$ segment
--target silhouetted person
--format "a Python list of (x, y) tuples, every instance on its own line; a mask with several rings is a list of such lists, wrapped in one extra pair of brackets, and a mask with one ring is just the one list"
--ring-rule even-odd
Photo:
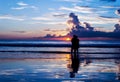
[(71, 53), (72, 55), (74, 51), (74, 56), (78, 54), (79, 42), (79, 40), (77, 36), (75, 35), (73, 35), (73, 38), (71, 40), (72, 45), (71, 48)]
[(73, 78), (75, 77), (75, 73), (77, 73), (79, 68), (79, 62), (80, 64), (79, 59), (79, 57), (77, 56), (74, 58), (71, 57), (71, 66), (70, 77)]

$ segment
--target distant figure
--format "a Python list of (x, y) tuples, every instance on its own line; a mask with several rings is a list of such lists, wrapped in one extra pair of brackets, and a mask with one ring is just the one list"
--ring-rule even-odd
[(74, 51), (74, 56), (78, 54), (79, 42), (79, 40), (77, 36), (75, 35), (73, 35), (73, 37), (71, 41), (72, 44), (71, 49), (71, 53), (72, 55)]

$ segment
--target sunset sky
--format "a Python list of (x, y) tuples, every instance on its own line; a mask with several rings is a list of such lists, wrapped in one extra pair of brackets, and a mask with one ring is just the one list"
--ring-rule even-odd
[(120, 17), (119, 14), (118, 14), (114, 12), (118, 9), (120, 9), (120, 0), (0, 0), (0, 38), (16, 38), (37, 37), (44, 36), (47, 34), (54, 34), (58, 36), (59, 35), (65, 35), (69, 32), (69, 28), (66, 24), (66, 23), (69, 18), (69, 13), (73, 12), (74, 13), (78, 16), (80, 22), (87, 22), (91, 24), (91, 26), (92, 26), (99, 30), (108, 31), (113, 31), (114, 29), (114, 25), (117, 24)]

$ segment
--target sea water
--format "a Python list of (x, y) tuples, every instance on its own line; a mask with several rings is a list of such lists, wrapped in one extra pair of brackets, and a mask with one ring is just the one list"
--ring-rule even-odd
[[(44, 52), (44, 58), (47, 58), (52, 57), (56, 58), (59, 56), (57, 55), (56, 57), (56, 53), (57, 54), (63, 55), (64, 53), (65, 52), (69, 54), (71, 50), (71, 48), (67, 46), (63, 46), (66, 45), (71, 45), (71, 42), (69, 41), (23, 41), (25, 40), (20, 41), (14, 40), (16, 41), (0, 41), (0, 44), (3, 44), (1, 47), (0, 45), (0, 58), (41, 58), (43, 57), (43, 53), (41, 52)], [(120, 48), (118, 46), (117, 48), (111, 47), (104, 48), (104, 47), (101, 48), (97, 47), (99, 48), (93, 47), (81, 47), (81, 45), (92, 45), (96, 44), (96, 46), (99, 45), (107, 45), (105, 44), (112, 45), (120, 45), (120, 42), (118, 41), (80, 41), (80, 46), (79, 51), (81, 54), (79, 55), (84, 56), (101, 57), (119, 57), (120, 52)], [(51, 53), (53, 54), (50, 53), (49, 56), (45, 54), (51, 52), (55, 52), (53, 53), (55, 54)], [(39, 45), (43, 45), (43, 47), (39, 47)], [(4, 46), (5, 43), (5, 45), (11, 45), (9, 46)], [(60, 52), (63, 52), (63, 54), (58, 53)], [(44, 45), (48, 45), (49, 47), (48, 47)], [(60, 47), (57, 47), (57, 45), (59, 46), (60, 44)], [(30, 45), (31, 46), (26, 46), (26, 45)], [(88, 53), (90, 54), (85, 54)], [(49, 46), (50, 44), (51, 46)]]

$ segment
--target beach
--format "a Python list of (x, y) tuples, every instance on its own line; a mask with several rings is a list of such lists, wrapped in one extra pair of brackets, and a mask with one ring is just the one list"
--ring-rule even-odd
[(101, 60), (91, 60), (91, 63), (88, 65), (84, 65), (84, 61), (82, 60), (80, 65), (78, 73), (77, 72), (75, 78), (70, 78), (70, 69), (69, 67), (70, 63), (70, 59), (68, 58), (63, 58), (59, 59), (55, 58), (56, 59), (6, 59), (0, 60), (0, 81), (3, 82), (43, 82), (47, 81), (54, 82), (52, 81), (59, 82), (69, 82), (73, 81), (78, 82), (107, 82), (118, 82), (120, 81), (116, 79), (117, 77), (116, 78), (117, 69), (117, 65), (115, 64), (113, 59)]
[[(70, 49), (69, 47), (22, 47), (16, 46), (18, 47), (5, 46), (1, 46), (0, 49), (0, 82), (119, 82), (118, 77), (117, 78), (119, 71), (120, 73), (119, 67), (120, 69), (119, 65), (120, 55), (118, 54), (119, 52), (119, 48), (81, 48), (80, 47), (79, 52), (85, 52), (83, 53), (79, 53), (79, 65), (78, 70), (75, 74), (75, 77), (73, 78), (70, 77), (70, 74), (73, 69), (71, 66), (71, 62), (72, 62), (71, 58)], [(35, 52), (30, 52), (30, 51), (34, 51)], [(45, 51), (44, 52), (44, 53), (41, 52)], [(54, 52), (54, 53), (51, 52), (55, 51)], [(68, 53), (63, 53), (66, 52)], [(85, 53), (86, 51), (86, 55)], [(96, 51), (96, 55), (95, 53)]]

